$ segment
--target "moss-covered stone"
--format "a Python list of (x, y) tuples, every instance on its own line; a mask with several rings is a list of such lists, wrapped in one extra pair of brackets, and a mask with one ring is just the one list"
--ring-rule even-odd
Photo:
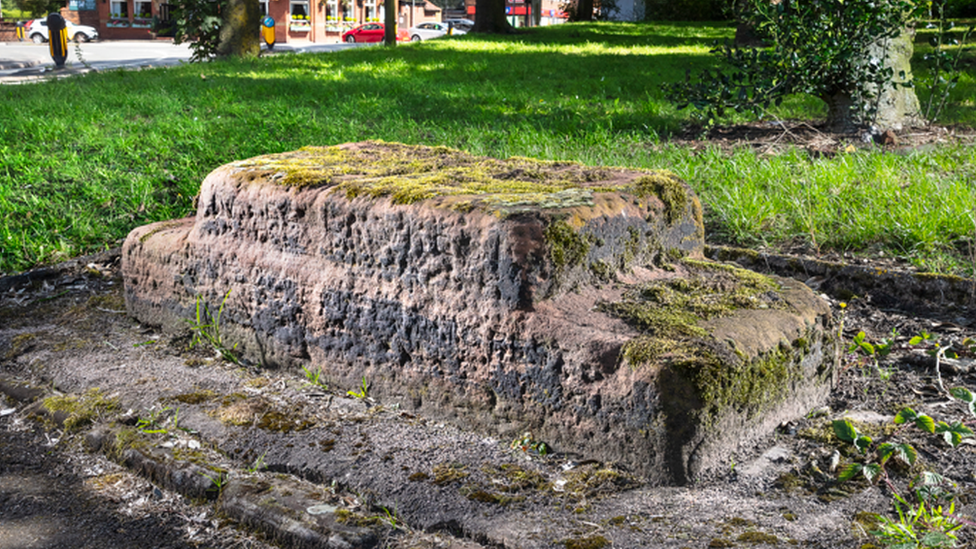
[(531, 210), (568, 208), (593, 205), (594, 192), (629, 192), (644, 198), (656, 196), (664, 202), (668, 220), (671, 224), (682, 215), (691, 200), (688, 189), (670, 172), (650, 172), (633, 183), (601, 186), (593, 184), (612, 177), (616, 170), (610, 168), (590, 167), (571, 162), (547, 161), (518, 157), (503, 160), (483, 157), (444, 147), (422, 147), (374, 141), (353, 149), (341, 147), (306, 147), (294, 152), (262, 156), (234, 163), (234, 167), (251, 172), (250, 180), (264, 180), (294, 188), (330, 186), (350, 199), (361, 197), (389, 197), (394, 204), (408, 204), (436, 198), (454, 197), (445, 203), (446, 207), (466, 211), (479, 207), (503, 217)]

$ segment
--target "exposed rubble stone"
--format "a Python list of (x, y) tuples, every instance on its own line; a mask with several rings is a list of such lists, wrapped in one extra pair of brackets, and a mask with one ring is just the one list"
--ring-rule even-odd
[(448, 149), (366, 142), (259, 157), (220, 167), (204, 180), (195, 217), (150, 225), (131, 232), (122, 250), (127, 309), (142, 322), (185, 332), (200, 302), (215, 310), (224, 302), (220, 325), (223, 337), (243, 358), (267, 367), (320, 367), (330, 382), (358, 389), (366, 379), (372, 397), (509, 438), (529, 431), (558, 451), (624, 464), (656, 484), (688, 482), (728, 465), (730, 452), (756, 441), (785, 419), (805, 413), (825, 397), (834, 376), (834, 339), (827, 305), (804, 285), (704, 260), (701, 204), (682, 182), (670, 174), (515, 158), (499, 161)]

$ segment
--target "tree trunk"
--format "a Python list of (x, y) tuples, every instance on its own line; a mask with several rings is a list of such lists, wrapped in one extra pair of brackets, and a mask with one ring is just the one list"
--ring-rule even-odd
[(576, 0), (575, 6), (576, 10), (573, 19), (575, 21), (593, 21), (593, 16), (594, 0)]
[(854, 105), (854, 101), (850, 94), (846, 92), (838, 92), (828, 96), (822, 96), (821, 99), (827, 104), (828, 110), (825, 130), (834, 133), (850, 133), (856, 131), (858, 127)]
[(384, 9), (385, 13), (384, 22), (385, 27), (384, 32), (384, 45), (392, 47), (396, 45), (397, 23), (397, 16), (398, 4), (397, 0), (384, 0)]
[(223, 24), (220, 30), (219, 41), (216, 52), (218, 56), (254, 57), (260, 54), (260, 13), (258, 0), (229, 0), (225, 11)]
[(918, 99), (913, 88), (899, 85), (912, 80), (912, 75), (910, 61), (913, 54), (914, 31), (906, 28), (895, 38), (877, 42), (869, 49), (868, 56), (883, 60), (884, 66), (893, 69), (892, 82), (895, 86), (887, 85), (882, 89), (878, 98), (878, 110), (873, 123), (881, 133), (886, 130), (900, 130), (906, 127), (916, 127), (924, 124)]
[(508, 21), (505, 12), (506, 0), (476, 0), (475, 24), (470, 32), (477, 33), (489, 33), (504, 34), (513, 33), (514, 29)]

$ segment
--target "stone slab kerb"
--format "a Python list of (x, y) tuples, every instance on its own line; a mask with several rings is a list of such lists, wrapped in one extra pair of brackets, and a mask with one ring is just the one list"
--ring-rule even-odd
[[(657, 483), (682, 482), (718, 466), (723, 452), (754, 439), (780, 419), (818, 401), (831, 377), (823, 365), (827, 327), (826, 307), (805, 287), (786, 287), (756, 301), (767, 309), (702, 317), (703, 329), (678, 336), (683, 344), (637, 365), (627, 346), (646, 339), (649, 327), (606, 304), (625, 302), (642, 287), (687, 278), (714, 279), (698, 262), (703, 244), (701, 204), (682, 182), (669, 173), (591, 167), (518, 158), (495, 160), (448, 149), (365, 142), (260, 157), (222, 166), (204, 180), (195, 217), (136, 228), (123, 246), (127, 309), (139, 320), (175, 332), (186, 331), (199, 300), (215, 310), (227, 295), (221, 319), (222, 336), (246, 359), (267, 366), (320, 368), (332, 384), (356, 389), (366, 378), (372, 396), (508, 438), (529, 429), (558, 449), (628, 465)], [(775, 359), (793, 368), (760, 403), (713, 398), (682, 350), (699, 342), (721, 349), (722, 360), (754, 365)], [(665, 392), (686, 392), (680, 403), (662, 392), (662, 382)], [(738, 335), (749, 325), (755, 334)]]

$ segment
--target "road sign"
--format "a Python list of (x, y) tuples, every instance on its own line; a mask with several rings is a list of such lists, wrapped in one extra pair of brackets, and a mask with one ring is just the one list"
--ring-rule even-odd
[(273, 50), (275, 42), (275, 21), (270, 15), (264, 17), (262, 20), (262, 35), (267, 45), (269, 50)]

